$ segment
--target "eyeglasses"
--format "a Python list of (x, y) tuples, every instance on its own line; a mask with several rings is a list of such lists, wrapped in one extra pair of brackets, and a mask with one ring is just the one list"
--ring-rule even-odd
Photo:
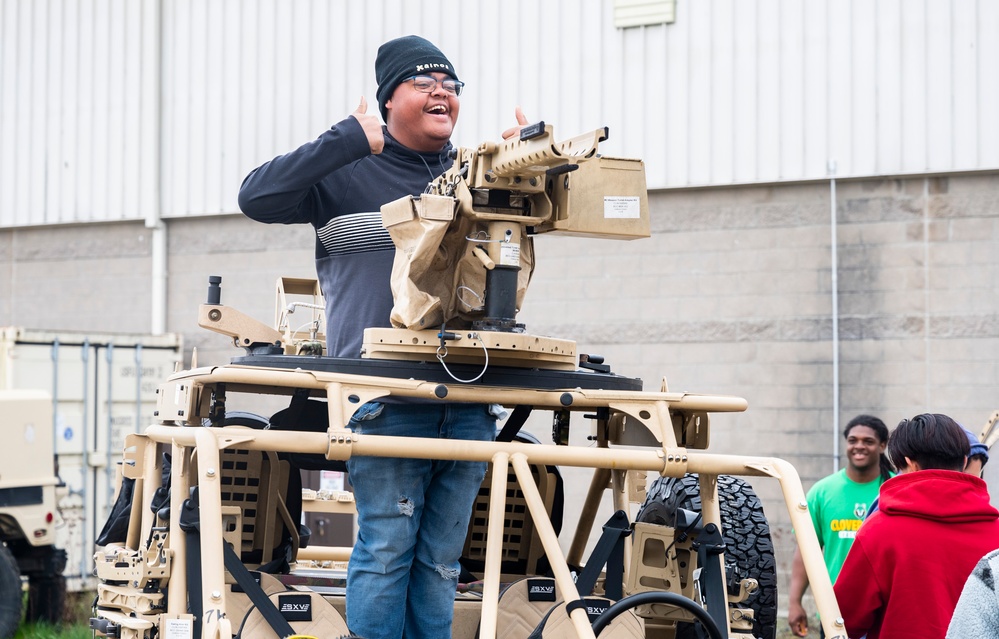
[(434, 93), (439, 83), (444, 91), (451, 95), (460, 96), (465, 83), (450, 78), (439, 81), (433, 77), (420, 75), (407, 78), (406, 81), (413, 81), (413, 86), (415, 90), (424, 93)]

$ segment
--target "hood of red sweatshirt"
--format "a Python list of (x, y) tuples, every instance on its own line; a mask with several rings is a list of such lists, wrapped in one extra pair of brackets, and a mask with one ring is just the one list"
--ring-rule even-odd
[(944, 470), (922, 470), (902, 474), (887, 480), (880, 489), (879, 509), (887, 516), (907, 516), (937, 520), (945, 520), (956, 523), (997, 520), (999, 513), (989, 502), (989, 495), (984, 481), (966, 473)]

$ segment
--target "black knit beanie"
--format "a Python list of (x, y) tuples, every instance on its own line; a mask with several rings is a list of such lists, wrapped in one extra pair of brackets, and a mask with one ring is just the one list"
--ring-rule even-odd
[(382, 117), (387, 121), (387, 111), (384, 105), (391, 97), (396, 87), (409, 77), (437, 72), (445, 73), (458, 80), (452, 64), (436, 46), (422, 37), (411, 35), (390, 40), (379, 47), (375, 63), (376, 82), (378, 86), (376, 95)]

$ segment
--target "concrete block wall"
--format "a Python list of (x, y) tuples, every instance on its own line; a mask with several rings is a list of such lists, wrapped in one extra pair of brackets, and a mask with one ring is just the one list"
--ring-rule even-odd
[[(712, 417), (711, 451), (781, 456), (796, 465), (806, 489), (833, 469), (833, 448), (843, 424), (857, 413), (874, 413), (890, 425), (925, 410), (948, 413), (975, 431), (998, 406), (995, 391), (999, 369), (999, 173), (944, 177), (839, 181), (836, 186), (836, 232), (839, 323), (839, 423), (834, 423), (831, 192), (829, 182), (660, 192), (650, 194), (653, 237), (629, 242), (545, 236), (536, 238), (537, 268), (520, 317), (532, 332), (576, 339), (581, 352), (602, 353), (617, 373), (644, 379), (646, 390), (658, 390), (664, 375), (671, 390), (745, 396), (749, 411)], [(0, 323), (50, 329), (148, 332), (150, 328), (150, 232), (140, 222), (0, 230)], [(274, 314), (274, 283), (279, 276), (313, 277), (313, 231), (305, 226), (266, 226), (232, 215), (168, 220), (168, 330), (183, 333), (187, 350), (197, 346), (199, 363), (223, 363), (239, 352), (226, 338), (196, 328), (197, 306), (204, 301), (208, 275), (223, 275), (223, 303), (270, 323)], [(794, 541), (775, 481), (752, 480), (771, 520), (781, 573), (787, 572)], [(567, 480), (570, 493), (581, 496), (587, 486)], [(546, 438), (547, 424), (536, 428)]]
[(222, 276), (222, 304), (235, 308), (269, 325), (274, 322), (276, 281), (280, 276), (315, 278), (314, 243), (315, 234), (309, 225), (267, 225), (255, 222), (239, 215), (212, 218), (199, 218), (169, 222), (169, 284), (168, 329), (181, 331), (191, 340), (189, 347), (198, 347), (198, 364), (225, 364), (232, 356), (242, 355), (243, 351), (233, 346), (231, 339), (199, 328), (197, 324), (198, 306), (206, 301), (209, 275)]
[(0, 230), (0, 324), (43, 329), (125, 332), (147, 332), (151, 310), (151, 301), (148, 293), (151, 279), (150, 234), (141, 223), (106, 225), (76, 225)]

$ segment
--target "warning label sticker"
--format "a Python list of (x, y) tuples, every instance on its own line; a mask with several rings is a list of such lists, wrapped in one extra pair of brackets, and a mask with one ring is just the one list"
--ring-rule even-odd
[(639, 197), (614, 196), (604, 196), (604, 217), (610, 219), (639, 219), (641, 210)]

